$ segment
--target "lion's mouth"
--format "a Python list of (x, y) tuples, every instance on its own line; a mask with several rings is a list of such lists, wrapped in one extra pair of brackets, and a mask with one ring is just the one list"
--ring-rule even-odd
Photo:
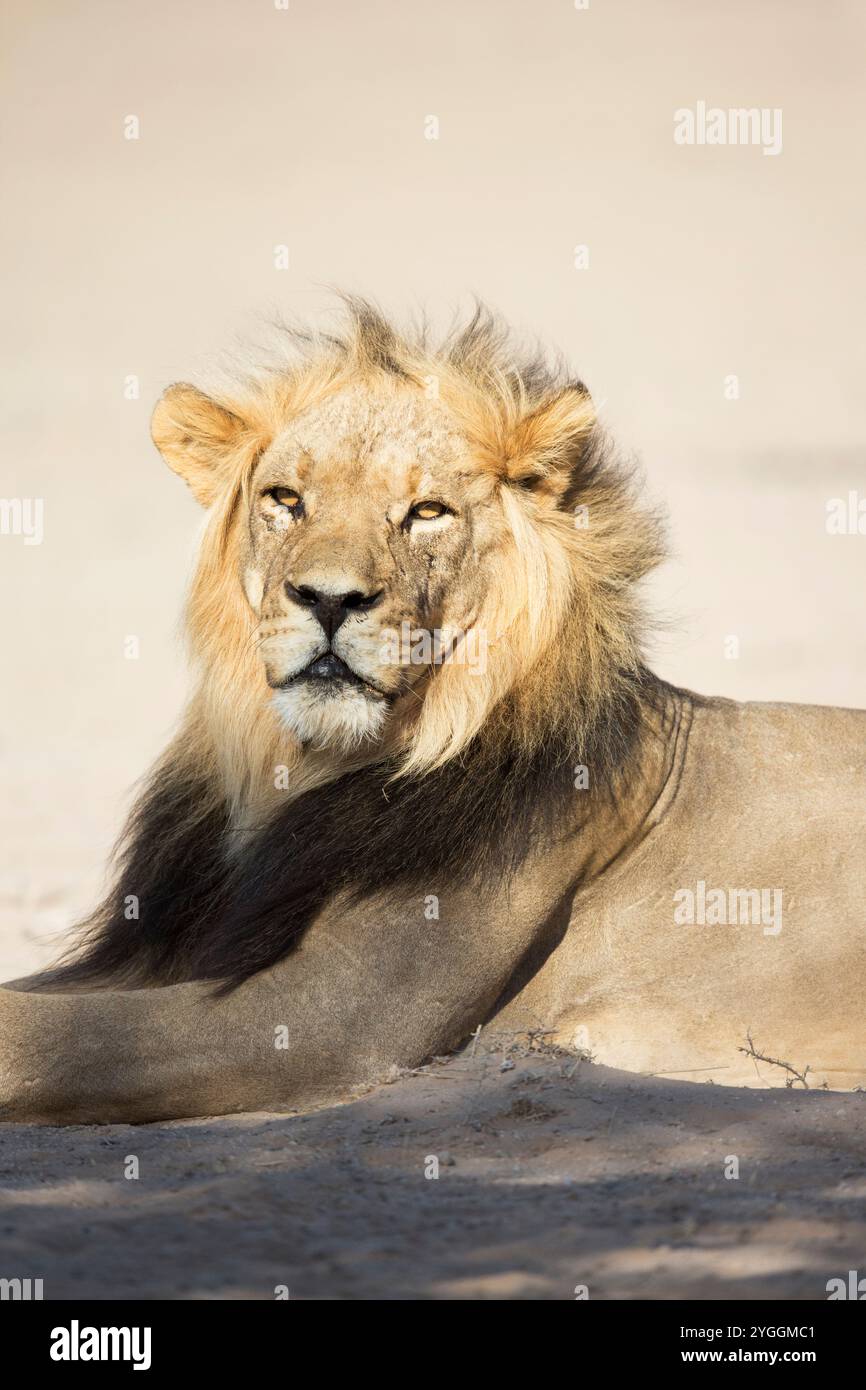
[(387, 693), (368, 680), (362, 677), (335, 653), (331, 651), (318, 656), (298, 672), (274, 683), (274, 688), (285, 689), (303, 682), (312, 684), (321, 689), (323, 694), (338, 694), (343, 687), (350, 686), (380, 697), (390, 698)]
[(300, 677), (304, 677), (328, 681), (343, 681), (351, 683), (361, 683), (360, 678), (339, 656), (332, 652), (328, 652), (316, 658), (300, 673)]

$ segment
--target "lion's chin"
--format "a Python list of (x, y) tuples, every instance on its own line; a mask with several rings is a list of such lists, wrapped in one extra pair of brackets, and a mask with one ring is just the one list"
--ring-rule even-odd
[(319, 681), (303, 681), (275, 691), (273, 704), (283, 725), (304, 745), (317, 749), (329, 749), (349, 753), (365, 744), (377, 742), (383, 733), (389, 711), (389, 701), (369, 694), (362, 688), (340, 683), (338, 688), (330, 689)]

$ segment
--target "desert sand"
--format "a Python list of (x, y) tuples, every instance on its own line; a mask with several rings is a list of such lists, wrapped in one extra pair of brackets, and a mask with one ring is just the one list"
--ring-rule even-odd
[(823, 1299), (828, 1280), (862, 1267), (866, 1227), (866, 1095), (782, 1089), (765, 1092), (635, 1077), (536, 1050), (524, 1037), (401, 1077), (348, 1105), (296, 1117), (270, 1113), (142, 1126), (0, 1129), (2, 1270), (43, 1279), (45, 1299), (274, 1299), (431, 1300), (710, 1299)]

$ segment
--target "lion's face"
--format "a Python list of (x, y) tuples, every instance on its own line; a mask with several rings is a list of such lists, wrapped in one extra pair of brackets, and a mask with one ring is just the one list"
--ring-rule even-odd
[(484, 648), (472, 628), (485, 587), (485, 564), (495, 553), (504, 528), (495, 480), (473, 468), (465, 440), (443, 407), (411, 387), (383, 389), (362, 385), (342, 390), (298, 415), (275, 439), (257, 462), (247, 493), (247, 536), (240, 581), (259, 622), (258, 651), (279, 717), (305, 745), (348, 747), (380, 737), (394, 703), (404, 697), (417, 700), (433, 667), (442, 660), (484, 661)]

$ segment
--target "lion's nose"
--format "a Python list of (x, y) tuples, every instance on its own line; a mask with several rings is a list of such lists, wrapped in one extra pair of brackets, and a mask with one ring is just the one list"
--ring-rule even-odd
[(306, 584), (295, 585), (287, 580), (284, 587), (290, 600), (310, 610), (317, 618), (330, 642), (346, 618), (353, 612), (369, 610), (381, 599), (382, 590), (367, 593), (357, 590), (336, 593)]

